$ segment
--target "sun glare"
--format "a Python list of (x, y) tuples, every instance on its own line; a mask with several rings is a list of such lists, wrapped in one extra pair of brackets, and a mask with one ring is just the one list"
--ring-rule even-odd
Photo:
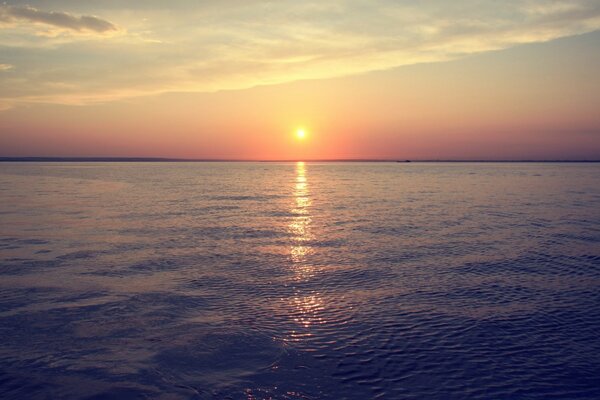
[(304, 129), (300, 128), (296, 130), (296, 138), (301, 140), (305, 138), (306, 136), (306, 131)]

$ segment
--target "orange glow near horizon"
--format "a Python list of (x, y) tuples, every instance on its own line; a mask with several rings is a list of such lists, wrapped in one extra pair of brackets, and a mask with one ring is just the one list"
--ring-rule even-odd
[[(599, 32), (588, 36), (512, 49), (448, 62), (440, 62), (327, 79), (304, 80), (214, 92), (166, 93), (136, 97), (126, 101), (93, 102), (83, 105), (36, 103), (3, 107), (0, 98), (0, 156), (111, 157), (148, 157), (254, 160), (408, 159), (414, 160), (451, 159), (597, 159), (600, 152), (600, 119), (596, 110), (600, 100), (600, 80), (590, 80), (592, 66), (600, 65), (600, 56), (593, 52), (595, 40), (600, 40)], [(10, 78), (20, 70), (16, 67), (0, 71), (0, 77)], [(573, 73), (566, 73), (565, 58), (572, 59)]]

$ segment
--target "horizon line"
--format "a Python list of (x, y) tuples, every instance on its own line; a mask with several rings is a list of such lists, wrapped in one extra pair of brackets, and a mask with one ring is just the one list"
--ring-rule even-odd
[(280, 162), (380, 162), (399, 163), (422, 162), (462, 162), (485, 163), (523, 163), (527, 162), (532, 163), (538, 162), (571, 163), (596, 163), (600, 162), (600, 158), (596, 159), (457, 159), (415, 159), (393, 158), (350, 158), (328, 159), (253, 159), (231, 158), (182, 158), (160, 157), (139, 157), (83, 156), (85, 157), (77, 156), (61, 157), (55, 156), (0, 156), (0, 162), (262, 162), (267, 163), (271, 162), (275, 163)]

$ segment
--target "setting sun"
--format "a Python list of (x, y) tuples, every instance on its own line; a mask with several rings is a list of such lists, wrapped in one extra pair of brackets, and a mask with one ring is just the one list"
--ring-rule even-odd
[(305, 138), (306, 136), (306, 131), (303, 129), (301, 128), (296, 130), (296, 138), (301, 140)]

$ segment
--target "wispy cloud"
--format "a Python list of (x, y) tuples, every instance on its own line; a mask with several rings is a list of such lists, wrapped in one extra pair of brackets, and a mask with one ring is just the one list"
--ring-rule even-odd
[(5, 71), (9, 70), (13, 68), (13, 65), (0, 63), (0, 71)]
[[(35, 37), (11, 28), (5, 28), (5, 39), (0, 39), (0, 48), (10, 49), (6, 61), (18, 67), (10, 78), (0, 78), (4, 102), (48, 102), (79, 104), (173, 91), (214, 91), (288, 82), (293, 80), (337, 77), (425, 62), (440, 62), (487, 51), (505, 49), (519, 44), (542, 42), (600, 29), (600, 3), (596, 0), (551, 1), (544, 0), (460, 1), (433, 0), (421, 2), (389, 0), (335, 0), (328, 2), (284, 0), (273, 2), (225, 0), (219, 3), (178, 0), (168, 12), (157, 2), (125, 4), (104, 9), (85, 8), (87, 3), (63, 2), (68, 5), (77, 4), (79, 16), (70, 12), (42, 11), (29, 6), (0, 6), (0, 21), (39, 24), (76, 33), (87, 32), (103, 35), (126, 27), (127, 34), (96, 42)], [(86, 15), (99, 13), (118, 23)]]
[(106, 20), (94, 16), (86, 15), (77, 16), (66, 12), (49, 11), (43, 11), (30, 6), (20, 6), (0, 5), (0, 22), (9, 23), (29, 23), (40, 24), (75, 32), (83, 32), (104, 33), (117, 31), (118, 27), (114, 24)]

